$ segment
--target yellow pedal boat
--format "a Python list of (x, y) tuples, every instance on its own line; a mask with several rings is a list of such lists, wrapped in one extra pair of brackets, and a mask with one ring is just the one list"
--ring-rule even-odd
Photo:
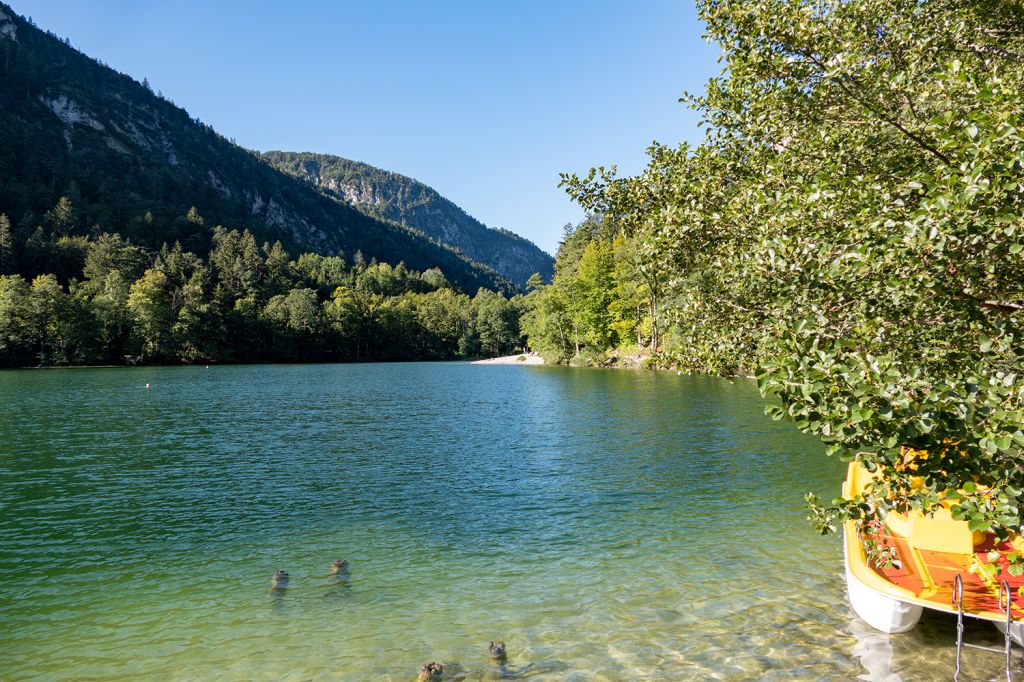
[[(1013, 577), (1001, 567), (1006, 563), (996, 555), (1021, 550), (1024, 545), (1020, 538), (999, 542), (992, 534), (971, 532), (966, 522), (953, 519), (947, 509), (940, 509), (929, 515), (913, 512), (906, 514), (891, 512), (886, 516), (884, 526), (868, 538), (896, 553), (892, 566), (880, 566), (868, 560), (864, 534), (853, 520), (844, 523), (845, 572), (850, 602), (858, 616), (877, 630), (888, 633), (906, 632), (916, 626), (924, 608), (955, 614), (961, 612), (965, 616), (991, 621), (1019, 643), (1024, 643), (1024, 601), (1020, 588), (1024, 585), (1024, 576)], [(863, 491), (873, 478), (872, 474), (855, 460), (850, 463), (842, 495), (849, 500)], [(981, 569), (982, 565), (994, 563), (997, 568), (995, 575)]]

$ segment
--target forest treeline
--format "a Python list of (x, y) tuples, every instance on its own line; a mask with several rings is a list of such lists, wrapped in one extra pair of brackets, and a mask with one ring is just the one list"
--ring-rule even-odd
[[(993, 0), (699, 0), (698, 9), (711, 39), (723, 48), (723, 70), (701, 94), (683, 97), (702, 114), (707, 135), (700, 145), (651, 146), (648, 168), (635, 177), (618, 177), (613, 166), (562, 178), (566, 189), (593, 217), (568, 232), (559, 250), (554, 281), (529, 293), (523, 325), (532, 346), (554, 360), (600, 363), (629, 352), (650, 356), (652, 363), (688, 371), (755, 375), (773, 413), (820, 437), (832, 453), (856, 457), (882, 475), (863, 498), (812, 504), (818, 529), (835, 530), (840, 519), (878, 520), (891, 508), (929, 511), (945, 503), (974, 530), (991, 530), (1003, 536), (1020, 531), (1024, 496), (1024, 46), (1024, 4)], [(930, 453), (907, 462), (910, 450)]]
[[(614, 218), (608, 215), (592, 215), (576, 225), (567, 225), (557, 255), (556, 274), (551, 284), (546, 286), (538, 276), (529, 281), (522, 325), (531, 347), (552, 363), (602, 366), (615, 364), (621, 356), (645, 357), (649, 367), (669, 366), (677, 362), (675, 329), (666, 311), (658, 307), (661, 282), (668, 274), (641, 267), (636, 250), (640, 243), (636, 236), (626, 236)], [(708, 372), (709, 366), (691, 368)]]
[[(473, 298), (455, 288), (437, 267), (418, 273), (404, 266), (364, 260), (358, 251), (352, 259), (306, 253), (293, 260), (280, 242), (260, 244), (249, 230), (212, 229), (212, 247), (205, 259), (183, 248), (179, 241), (153, 251), (106, 232), (93, 237), (61, 233), (61, 225), (73, 222), (73, 204), (64, 196), (45, 217), (46, 226), (17, 253), (29, 276), (10, 274), (15, 263), (9, 218), (0, 213), (0, 366), (147, 363), (436, 360), (510, 353), (524, 346), (518, 324), (522, 299), (481, 289)], [(192, 208), (185, 218), (202, 230), (203, 218)]]

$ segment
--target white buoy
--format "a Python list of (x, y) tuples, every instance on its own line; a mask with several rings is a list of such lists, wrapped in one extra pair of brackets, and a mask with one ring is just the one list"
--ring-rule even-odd
[(146, 383), (145, 386), (146, 389), (150, 389), (151, 387), (149, 383)]

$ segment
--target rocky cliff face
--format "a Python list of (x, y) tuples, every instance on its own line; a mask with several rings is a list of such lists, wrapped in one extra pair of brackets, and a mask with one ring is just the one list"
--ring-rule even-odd
[(7, 11), (6, 7), (0, 6), (0, 38), (5, 38), (14, 42), (17, 42), (17, 26)]
[(370, 215), (386, 219), (420, 231), (432, 238), (456, 248), (473, 260), (487, 265), (514, 282), (523, 285), (532, 273), (540, 273), (548, 282), (553, 275), (554, 259), (531, 242), (508, 231), (489, 228), (432, 188), (409, 177), (379, 169), (370, 165), (330, 155), (273, 151), (264, 153), (262, 157), (284, 171), (298, 177)]

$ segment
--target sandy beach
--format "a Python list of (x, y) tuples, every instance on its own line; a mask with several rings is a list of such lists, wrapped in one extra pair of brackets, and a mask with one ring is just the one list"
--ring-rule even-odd
[(531, 365), (540, 365), (544, 364), (544, 360), (540, 355), (533, 353), (513, 355), (473, 361), (471, 364)]

